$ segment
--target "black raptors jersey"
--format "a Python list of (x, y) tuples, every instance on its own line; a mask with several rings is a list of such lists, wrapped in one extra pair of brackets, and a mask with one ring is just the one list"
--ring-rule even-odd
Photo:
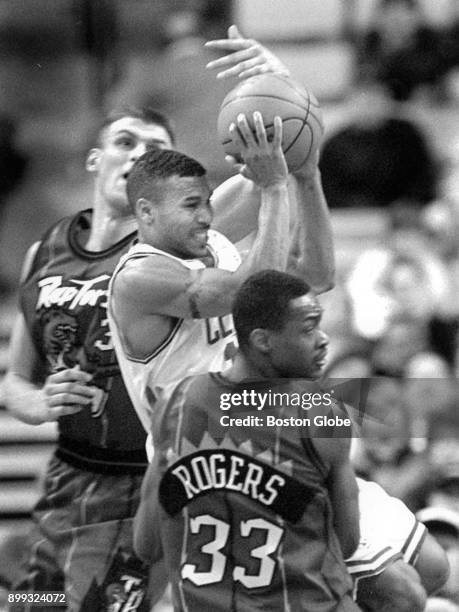
[[(268, 410), (247, 409), (238, 416), (242, 418), (254, 417), (227, 427), (230, 412), (222, 410), (222, 400), (237, 402), (253, 393), (271, 397), (278, 392), (284, 394), (283, 405), (270, 412), (287, 424), (290, 418), (307, 419), (308, 412), (300, 407), (288, 405), (287, 395), (309, 390), (306, 381), (263, 381), (232, 384), (218, 374), (208, 374), (183, 380), (154, 415), (155, 467), (149, 489), (157, 500), (157, 516), (152, 516), (147, 528), (160, 530), (154, 542), (163, 549), (174, 593), (174, 610), (182, 612), (220, 611), (247, 612), (271, 610), (278, 612), (326, 612), (358, 609), (350, 600), (351, 583), (332, 524), (333, 516), (326, 484), (328, 469), (316, 452), (306, 429), (293, 425), (268, 425)], [(333, 435), (333, 427), (321, 435)]]
[(83, 409), (76, 414), (59, 418), (59, 445), (57, 454), (71, 464), (96, 471), (123, 472), (144, 471), (146, 464), (144, 430), (133, 408), (122, 380), (112, 343), (107, 320), (107, 290), (111, 275), (121, 255), (127, 251), (135, 235), (130, 235), (102, 252), (88, 252), (81, 246), (88, 237), (92, 212), (88, 210), (62, 220), (49, 230), (40, 245), (29, 274), (20, 288), (21, 307), (34, 344), (43, 364), (43, 378), (51, 373), (77, 365), (93, 375), (93, 383), (98, 389), (97, 395), (91, 406)]

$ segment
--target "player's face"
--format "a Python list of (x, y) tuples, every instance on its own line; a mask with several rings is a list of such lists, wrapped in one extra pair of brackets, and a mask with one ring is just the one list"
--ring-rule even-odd
[(321, 376), (326, 362), (328, 339), (325, 333), (320, 330), (319, 326), (322, 314), (322, 309), (314, 294), (311, 292), (303, 296), (291, 300), (289, 306), (289, 316), (282, 329), (271, 333), (272, 349), (271, 356), (271, 363), (280, 376), (288, 378), (305, 378), (316, 379)]
[(205, 177), (178, 177), (174, 176), (163, 182), (162, 187), (161, 202), (158, 206), (154, 230), (155, 232), (154, 245), (176, 256), (183, 258), (195, 258), (204, 257), (208, 254), (207, 247), (208, 232), (213, 216), (210, 201), (211, 192)]
[(167, 132), (163, 127), (153, 123), (146, 123), (139, 118), (131, 117), (123, 117), (106, 127), (101, 136), (101, 146), (90, 151), (87, 162), (87, 170), (96, 173), (96, 195), (111, 206), (130, 212), (126, 194), (126, 183), (128, 175), (134, 163), (141, 155), (145, 153), (148, 147), (154, 146), (164, 149), (173, 147), (171, 140)]

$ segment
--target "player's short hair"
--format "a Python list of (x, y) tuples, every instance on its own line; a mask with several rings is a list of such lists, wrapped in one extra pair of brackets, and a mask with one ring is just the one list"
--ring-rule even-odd
[(254, 329), (259, 328), (274, 330), (281, 330), (288, 319), (289, 304), (291, 300), (303, 296), (311, 291), (311, 287), (302, 279), (287, 273), (270, 270), (264, 270), (249, 277), (242, 285), (236, 295), (233, 305), (232, 313), (239, 344), (242, 349), (248, 346), (250, 334)]
[(173, 176), (182, 177), (200, 177), (206, 175), (206, 169), (196, 160), (184, 154), (174, 150), (152, 148), (142, 155), (135, 163), (128, 176), (126, 190), (129, 203), (133, 211), (135, 211), (135, 205), (139, 198), (143, 198), (150, 199), (154, 198), (155, 190), (158, 181), (167, 179)]
[(98, 142), (100, 143), (106, 128), (115, 122), (125, 117), (140, 119), (142, 121), (146, 124), (155, 124), (165, 129), (171, 141), (171, 143), (175, 145), (175, 133), (171, 121), (161, 112), (149, 106), (138, 107), (130, 106), (123, 106), (109, 112), (102, 121), (98, 134)]

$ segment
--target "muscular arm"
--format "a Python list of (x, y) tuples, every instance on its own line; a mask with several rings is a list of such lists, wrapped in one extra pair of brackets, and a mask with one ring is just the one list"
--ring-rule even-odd
[(329, 494), (333, 510), (333, 519), (334, 527), (341, 545), (344, 558), (350, 557), (357, 547), (360, 535), (359, 521), (358, 490), (354, 472), (350, 462), (349, 454), (351, 437), (342, 438), (314, 438), (314, 445), (319, 454), (324, 461), (330, 464), (328, 479)]
[(302, 277), (309, 283), (316, 293), (322, 293), (332, 289), (334, 285), (335, 263), (333, 237), (329, 211), (323, 191), (320, 173), (316, 164), (310, 170), (306, 169), (301, 173), (294, 175), (293, 180), (296, 200), (298, 204), (297, 210), (298, 222), (297, 243), (292, 243), (289, 271)]
[[(92, 389), (85, 384), (91, 380), (91, 376), (77, 369), (67, 369), (52, 375), (47, 378), (43, 387), (35, 383), (35, 375), (38, 369), (42, 364), (31, 338), (23, 315), (19, 313), (16, 318), (13, 328), (9, 348), (9, 369), (3, 382), (4, 400), (6, 406), (17, 419), (29, 424), (36, 425), (49, 421), (57, 420), (61, 416), (75, 413), (91, 403), (93, 396)], [(38, 244), (30, 249), (24, 264), (22, 275), (23, 279), (27, 274)]]
[(149, 563), (154, 563), (162, 559), (163, 555), (161, 539), (161, 526), (158, 514), (159, 508), (158, 490), (159, 488), (159, 471), (158, 462), (156, 456), (149, 465), (142, 483), (141, 492), (141, 500), (134, 521), (134, 548), (137, 555), (143, 560)]

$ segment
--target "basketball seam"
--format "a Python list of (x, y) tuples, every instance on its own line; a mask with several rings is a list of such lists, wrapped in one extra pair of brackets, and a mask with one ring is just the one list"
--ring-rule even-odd
[[(302, 127), (299, 132), (299, 133), (296, 137), (295, 135), (295, 140), (301, 132), (305, 124), (305, 122), (303, 118), (296, 116), (292, 116), (290, 117), (286, 117), (282, 118), (282, 122), (288, 121), (293, 119), (301, 122), (302, 123)], [(264, 125), (265, 129), (271, 128), (275, 125), (273, 123), (269, 123)], [(222, 141), (221, 144), (224, 145), (228, 144), (233, 141), (231, 140), (233, 139), (227, 139), (229, 140)], [(288, 148), (290, 148), (290, 144)]]
[[(248, 96), (242, 96), (238, 98), (233, 99), (221, 107), (220, 112), (227, 108), (231, 104), (238, 101), (243, 100), (248, 100), (251, 98), (263, 98), (279, 100), (285, 102), (294, 106), (304, 111), (304, 105), (302, 106), (288, 99), (278, 96), (274, 95), (260, 94), (252, 94)], [(308, 113), (310, 106), (310, 98), (304, 100), (307, 102), (307, 107)]]
[[(323, 131), (323, 121), (312, 111), (317, 109), (320, 114), (320, 105), (312, 102), (310, 95), (305, 95), (291, 83), (285, 83), (306, 103), (306, 107), (287, 98), (277, 95), (264, 93), (258, 94), (243, 95), (233, 98), (226, 103), (222, 105), (221, 110), (226, 109), (233, 103), (237, 103), (241, 100), (247, 100), (259, 98), (267, 98), (284, 102), (299, 109), (305, 113), (304, 117), (292, 116), (282, 117), (282, 122), (286, 122), (292, 120), (297, 120), (301, 122), (301, 127), (294, 138), (283, 152), (285, 156), (296, 143), (302, 134), (306, 126), (310, 133), (310, 145), (305, 153), (301, 162), (295, 169), (300, 168), (307, 160), (313, 148), (315, 139), (313, 127), (308, 124), (309, 117), (312, 116)], [(232, 143), (232, 139), (230, 137), (221, 143), (224, 146)], [(267, 129), (272, 128), (274, 124), (269, 123), (264, 126)]]
[[(308, 105), (306, 109), (306, 114), (303, 120), (303, 124), (301, 129), (293, 140), (284, 152), (284, 157), (287, 153), (296, 142), (302, 133), (305, 126), (309, 127), (307, 123), (307, 120), (309, 116), (310, 104), (310, 99), (308, 99)], [(312, 147), (312, 137), (311, 140), (311, 145), (305, 158), (304, 159), (303, 163), (298, 166), (298, 168), (300, 168), (306, 160), (309, 155), (310, 152)], [(311, 132), (311, 136), (312, 134), (312, 130), (310, 130)]]

